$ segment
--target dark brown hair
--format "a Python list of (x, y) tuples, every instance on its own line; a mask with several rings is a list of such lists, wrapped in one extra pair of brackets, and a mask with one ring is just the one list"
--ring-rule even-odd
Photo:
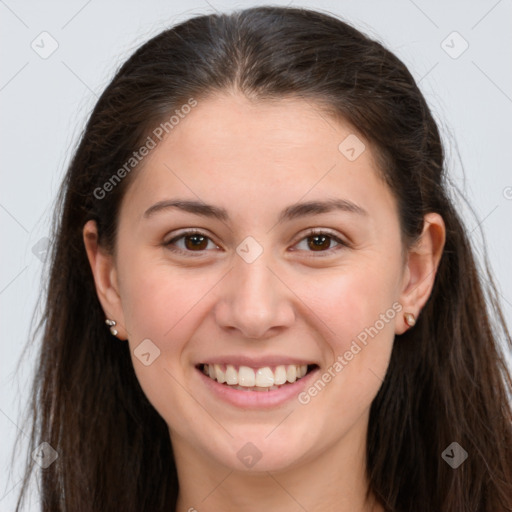
[[(446, 245), (430, 297), (414, 328), (396, 337), (388, 372), (371, 408), (367, 448), (369, 488), (389, 512), (489, 512), (512, 511), (512, 414), (509, 400), (512, 384), (500, 345), (509, 348), (512, 343), (501, 312), (492, 279), (484, 286), (464, 227), (449, 196), (442, 142), (430, 109), (406, 66), (383, 46), (336, 18), (306, 9), (260, 7), (222, 15), (198, 16), (163, 32), (139, 48), (119, 70), (98, 101), (84, 131), (61, 188), (56, 216), (46, 306), (41, 324), (42, 342), (33, 388), (31, 449), (46, 441), (59, 453), (59, 458), (40, 474), (42, 511), (73, 511), (169, 511), (175, 508), (178, 484), (167, 425), (148, 401), (136, 379), (127, 344), (113, 342), (104, 321), (82, 239), (82, 228), (89, 219), (97, 221), (101, 245), (113, 251), (120, 203), (136, 169), (100, 200), (95, 193), (124, 165), (156, 126), (192, 97), (199, 102), (216, 92), (239, 91), (255, 102), (297, 96), (352, 124), (372, 145), (385, 180), (397, 200), (404, 247), (408, 249), (421, 234), (424, 214), (435, 211), (443, 217), (447, 231)], [(440, 455), (455, 440), (470, 456), (458, 469), (452, 469)], [(17, 510), (21, 507), (32, 469), (29, 463)]]

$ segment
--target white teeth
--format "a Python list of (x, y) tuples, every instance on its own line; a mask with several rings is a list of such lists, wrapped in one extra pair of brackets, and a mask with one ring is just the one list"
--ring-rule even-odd
[(281, 385), (285, 383), (287, 379), (286, 376), (286, 369), (284, 365), (281, 365), (276, 367), (274, 374), (274, 380), (276, 385)]
[(255, 386), (255, 373), (253, 369), (249, 367), (244, 366), (240, 366), (238, 373), (238, 385), (245, 387), (251, 387)]
[(274, 374), (270, 367), (265, 367), (257, 370), (256, 374), (255, 385), (259, 387), (271, 387), (274, 383)]
[(280, 365), (275, 367), (273, 371), (271, 367), (264, 367), (256, 369), (245, 366), (240, 366), (237, 370), (233, 365), (207, 364), (203, 364), (203, 373), (213, 379), (222, 384), (226, 383), (236, 389), (242, 388), (245, 390), (271, 390), (276, 389), (287, 382), (292, 383), (306, 375), (307, 371), (307, 365)]
[(226, 383), (230, 385), (237, 385), (238, 383), (238, 373), (236, 369), (231, 365), (227, 365), (226, 370), (226, 376), (225, 374), (226, 379)]
[(216, 375), (212, 378), (216, 378), (216, 380), (220, 383), (225, 383), (226, 381), (226, 375), (225, 373), (220, 366), (221, 365), (215, 364), (214, 366), (214, 370)]
[(291, 383), (295, 382), (297, 378), (297, 367), (293, 365), (289, 365), (287, 368), (286, 374), (287, 376), (287, 381)]

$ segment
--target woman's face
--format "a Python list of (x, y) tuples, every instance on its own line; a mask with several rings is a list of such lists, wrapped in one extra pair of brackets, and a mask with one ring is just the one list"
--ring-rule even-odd
[(348, 125), (335, 122), (310, 103), (299, 99), (252, 103), (239, 95), (221, 95), (198, 103), (147, 156), (128, 189), (121, 206), (116, 253), (109, 275), (113, 284), (102, 303), (128, 341), (135, 371), (145, 394), (168, 425), (175, 452), (242, 470), (279, 470), (310, 461), (327, 451), (350, 445), (359, 450), (366, 434), (369, 409), (386, 373), (395, 333), (404, 332), (402, 298), (409, 274), (402, 261), (400, 229), (395, 201), (384, 182), (379, 179), (369, 144)]

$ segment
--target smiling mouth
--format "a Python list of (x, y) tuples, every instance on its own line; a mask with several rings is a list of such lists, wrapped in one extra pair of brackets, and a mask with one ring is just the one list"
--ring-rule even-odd
[(284, 386), (291, 384), (299, 380), (318, 367), (316, 364), (304, 365), (280, 365), (273, 367), (252, 368), (247, 366), (239, 366), (219, 364), (201, 364), (197, 367), (209, 378), (232, 389), (244, 391), (258, 391), (263, 392), (277, 390)]

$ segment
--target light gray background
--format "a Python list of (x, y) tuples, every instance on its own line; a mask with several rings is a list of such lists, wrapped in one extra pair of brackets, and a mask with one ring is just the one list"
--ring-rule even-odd
[[(267, 4), (254, 1), (200, 0), (183, 3), (174, 1), (102, 1), (97, 0), (45, 1), (0, 0), (0, 131), (2, 143), (0, 201), (1, 251), (0, 282), (1, 348), (0, 369), (0, 512), (12, 511), (20, 485), (21, 465), (12, 467), (10, 457), (15, 436), (20, 432), (23, 439), (28, 432), (20, 417), (21, 406), (26, 404), (35, 351), (28, 353), (21, 361), (21, 370), (16, 374), (16, 365), (29, 334), (30, 322), (40, 288), (42, 261), (52, 205), (58, 187), (88, 113), (118, 67), (135, 48), (163, 29), (192, 15)], [(512, 4), (510, 0), (452, 1), (401, 0), (393, 1), (311, 1), (290, 4), (326, 10), (336, 14), (382, 42), (403, 60), (417, 79), (441, 127), (447, 150), (451, 175), (474, 208), (475, 217), (464, 206), (463, 214), (478, 253), (485, 247), (495, 273), (508, 323), (512, 325), (512, 279), (510, 269), (512, 239), (509, 221), (512, 215), (512, 131), (510, 122), (512, 111)], [(51, 47), (49, 37), (39, 35), (46, 30), (58, 44), (57, 50), (45, 60), (31, 48), (32, 42), (41, 52)], [(463, 47), (465, 40), (470, 47), (457, 58), (453, 58)], [(485, 240), (481, 238), (479, 225), (483, 229)], [(28, 510), (37, 510), (33, 502)], [(291, 2), (274, 2), (275, 6)]]

